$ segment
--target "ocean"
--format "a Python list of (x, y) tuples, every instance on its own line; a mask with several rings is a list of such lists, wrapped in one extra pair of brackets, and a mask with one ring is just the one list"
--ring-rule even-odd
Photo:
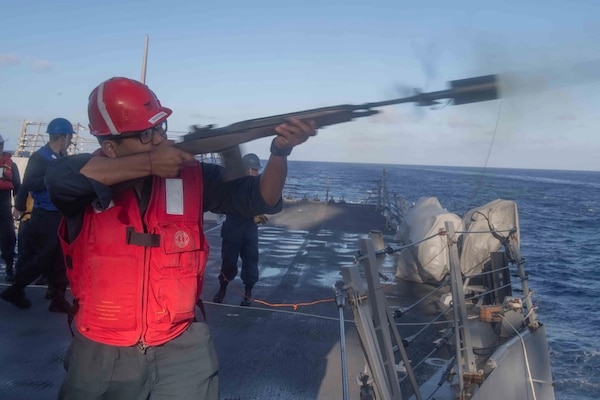
[(546, 327), (550, 350), (556, 400), (594, 400), (600, 398), (600, 351), (597, 344), (600, 327), (600, 311), (595, 307), (600, 295), (600, 172), (485, 168), (310, 162), (290, 160), (288, 177), (284, 193), (284, 197), (331, 199), (359, 203), (372, 201), (378, 182), (386, 169), (389, 193), (400, 197), (411, 203), (422, 197), (437, 197), (444, 208), (460, 216), (470, 209), (498, 198), (514, 200), (518, 203), (521, 233), (521, 255), (525, 259), (539, 319)]

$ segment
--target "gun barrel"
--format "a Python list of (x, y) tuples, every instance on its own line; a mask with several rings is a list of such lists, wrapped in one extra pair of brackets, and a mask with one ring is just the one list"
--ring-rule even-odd
[(452, 100), (453, 104), (458, 105), (497, 99), (499, 96), (497, 75), (487, 75), (483, 76), (450, 81), (450, 88), (445, 90), (423, 93), (417, 93), (412, 96), (377, 102), (366, 103), (355, 107), (358, 109), (366, 109), (382, 107), (390, 105), (405, 103), (417, 103), (417, 105), (426, 106), (434, 104), (437, 100), (448, 99)]

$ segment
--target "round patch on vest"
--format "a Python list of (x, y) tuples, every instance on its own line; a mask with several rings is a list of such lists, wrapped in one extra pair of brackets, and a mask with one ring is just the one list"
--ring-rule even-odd
[(189, 244), (190, 238), (187, 232), (183, 231), (177, 231), (174, 236), (174, 242), (176, 246), (180, 248), (184, 248), (188, 246)]

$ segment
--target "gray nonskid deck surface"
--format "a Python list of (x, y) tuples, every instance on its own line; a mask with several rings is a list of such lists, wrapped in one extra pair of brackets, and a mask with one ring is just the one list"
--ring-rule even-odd
[[(219, 357), (220, 367), (221, 398), (235, 400), (268, 399), (338, 399), (342, 397), (339, 320), (332, 287), (341, 278), (340, 267), (351, 263), (358, 248), (358, 239), (373, 229), (385, 230), (385, 221), (372, 207), (306, 202), (286, 203), (283, 213), (270, 217), (269, 224), (260, 227), (260, 279), (253, 292), (254, 298), (267, 304), (254, 303), (251, 308), (239, 306), (243, 291), (240, 278), (230, 284), (223, 304), (212, 304), (212, 297), (218, 288), (217, 276), (220, 268), (220, 233), (218, 228), (209, 229), (207, 235), (211, 248), (202, 297)], [(62, 361), (70, 340), (70, 334), (65, 315), (47, 312), (48, 301), (43, 298), (45, 288), (31, 287), (26, 290), (34, 305), (30, 310), (20, 310), (5, 302), (0, 302), (0, 318), (4, 327), (0, 330), (0, 399), (54, 399), (64, 375)], [(364, 360), (354, 324), (347, 321), (345, 334), (351, 398), (357, 398), (359, 389), (355, 378), (364, 367)], [(391, 298), (410, 305), (409, 288), (403, 287), (400, 293)], [(345, 320), (351, 320), (351, 311), (345, 309)], [(386, 274), (393, 278), (393, 268), (388, 268)], [(318, 302), (313, 305), (301, 305), (309, 302)]]
[[(49, 301), (44, 298), (46, 287), (40, 286), (31, 286), (26, 289), (27, 296), (33, 304), (29, 310), (21, 310), (4, 301), (0, 301), (0, 319), (2, 326), (0, 333), (0, 399), (7, 400), (44, 400), (56, 398), (64, 373), (62, 363), (71, 338), (66, 314), (48, 312)], [(7, 284), (1, 283), (0, 290), (4, 290)]]
[[(358, 239), (374, 228), (384, 229), (385, 220), (372, 208), (349, 205), (330, 205), (319, 202), (286, 203), (284, 212), (270, 217), (269, 224), (260, 228), (260, 279), (253, 292), (254, 298), (269, 304), (255, 304), (249, 309), (238, 306), (244, 292), (240, 278), (231, 283), (223, 305), (207, 303), (208, 322), (216, 342), (221, 364), (220, 378), (222, 399), (342, 399), (339, 315), (335, 304), (333, 286), (341, 277), (340, 266), (351, 264), (358, 249)], [(365, 366), (354, 323), (346, 323), (346, 346), (352, 398), (358, 398), (358, 387), (353, 380)], [(220, 246), (218, 235), (209, 235), (212, 255), (207, 270), (203, 299), (210, 302), (218, 287), (217, 277), (220, 266), (219, 254)], [(346, 321), (352, 317), (347, 309)], [(313, 305), (301, 305), (312, 302), (320, 302)]]

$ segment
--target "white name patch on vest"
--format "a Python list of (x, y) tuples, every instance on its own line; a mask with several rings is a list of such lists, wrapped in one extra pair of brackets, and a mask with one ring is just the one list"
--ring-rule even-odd
[(183, 215), (183, 186), (182, 179), (177, 179), (171, 178), (166, 180), (166, 210), (167, 214), (176, 215)]

